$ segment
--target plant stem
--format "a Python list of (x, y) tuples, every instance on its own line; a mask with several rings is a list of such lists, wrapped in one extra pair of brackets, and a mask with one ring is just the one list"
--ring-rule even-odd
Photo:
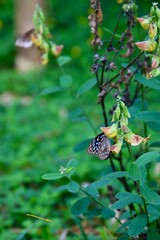
[(127, 146), (130, 157), (132, 162), (134, 162), (134, 158), (132, 153), (130, 145), (127, 143)]
[[(145, 98), (144, 86), (142, 86), (142, 112), (145, 108), (145, 99), (144, 96)], [(147, 125), (144, 121), (143, 125), (144, 131), (144, 136), (147, 137), (148, 136)], [(148, 152), (149, 148), (148, 146), (148, 142), (146, 142), (145, 147), (145, 152)]]
[(149, 216), (146, 203), (144, 198), (143, 197), (142, 195), (141, 198), (144, 204), (144, 208), (146, 213), (147, 219), (147, 224), (149, 227)]
[(138, 55), (136, 56), (138, 57), (136, 57), (125, 67), (117, 74), (107, 82), (103, 85), (103, 87), (107, 85), (107, 84), (111, 82), (116, 78), (121, 75), (121, 73), (128, 69), (141, 55), (143, 55), (144, 52), (142, 52)]
[[(103, 209), (105, 208), (105, 206), (91, 195), (86, 191), (82, 188), (79, 189), (89, 197)], [(115, 219), (120, 225), (122, 225), (121, 221), (115, 216), (112, 218), (116, 218)], [(125, 229), (126, 231), (126, 228)]]
[(82, 235), (84, 239), (84, 240), (88, 240), (87, 235), (86, 235), (83, 227), (79, 218), (78, 216), (76, 219), (77, 226), (78, 225)]
[(110, 158), (110, 162), (112, 169), (112, 171), (115, 172), (116, 171), (115, 167), (112, 156), (111, 154), (110, 156), (109, 160)]

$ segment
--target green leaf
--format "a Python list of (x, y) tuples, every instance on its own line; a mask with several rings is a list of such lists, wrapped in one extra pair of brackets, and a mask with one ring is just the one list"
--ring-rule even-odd
[(160, 112), (156, 111), (158, 112), (154, 111), (142, 111), (140, 112), (139, 112), (135, 115), (136, 119), (147, 122), (158, 122), (160, 125)]
[(157, 159), (160, 155), (159, 153), (155, 151), (153, 151), (145, 153), (138, 158), (135, 162), (135, 164), (139, 167), (144, 166), (152, 161), (156, 161)]
[(140, 184), (144, 185), (143, 184), (145, 183), (147, 176), (147, 170), (145, 166), (140, 166), (142, 167), (139, 167), (141, 175), (140, 180), (139, 178)]
[(103, 186), (107, 186), (105, 185), (109, 184), (109, 180), (105, 178), (102, 177), (102, 178), (90, 184), (89, 186), (93, 188), (97, 188), (95, 189), (102, 187)]
[(158, 122), (147, 122), (147, 124), (153, 131), (158, 132), (160, 131), (160, 121)]
[(102, 214), (102, 218), (107, 219), (113, 218), (115, 216), (115, 212), (112, 210), (108, 208), (104, 208), (102, 211), (101, 216)]
[(57, 60), (59, 66), (61, 67), (71, 61), (71, 57), (70, 56), (66, 56), (62, 55), (58, 57)]
[(100, 216), (102, 211), (102, 208), (96, 208), (98, 209), (93, 209), (85, 212), (84, 215), (84, 216), (89, 218), (93, 218), (97, 216)]
[(59, 92), (64, 90), (65, 89), (59, 86), (54, 86), (56, 87), (51, 87), (44, 90), (39, 94), (44, 95), (46, 95), (54, 93)]
[(135, 163), (131, 163), (128, 171), (129, 176), (132, 180), (137, 181), (135, 180), (140, 180), (141, 176), (141, 172), (139, 168)]
[(96, 83), (97, 83), (95, 78), (91, 78), (93, 79), (90, 79), (80, 86), (80, 87), (77, 92), (77, 97), (78, 97), (88, 91), (96, 85)]
[(54, 180), (59, 179), (65, 177), (59, 173), (46, 173), (48, 174), (44, 174), (42, 177), (42, 179), (49, 180)]
[(67, 88), (71, 86), (72, 84), (72, 79), (71, 75), (70, 75), (65, 74), (61, 76), (59, 80), (60, 82), (60, 86), (64, 88)]
[(83, 116), (83, 110), (81, 108), (77, 108), (75, 109), (70, 112), (69, 111), (68, 118), (70, 120), (72, 120), (75, 121), (73, 120), (78, 118), (76, 117)]
[[(129, 205), (131, 203), (143, 204), (142, 200), (141, 199), (137, 194), (133, 194), (128, 192), (123, 192), (125, 193), (120, 193), (115, 196), (118, 198), (120, 197), (120, 199), (113, 204), (112, 204), (111, 208), (114, 210), (122, 208)], [(123, 198), (122, 196), (123, 194)]]
[(131, 217), (131, 213), (133, 217), (133, 215), (137, 212), (134, 211), (131, 211), (127, 210), (129, 211), (124, 212), (120, 215), (120, 219), (127, 219)]
[(88, 208), (90, 203), (90, 199), (88, 197), (84, 197), (84, 198), (79, 199), (77, 202), (72, 205), (71, 209), (71, 213), (74, 215), (78, 215), (82, 214), (86, 212)]
[(89, 139), (85, 140), (77, 144), (73, 149), (74, 152), (79, 152), (85, 149), (86, 150), (89, 145), (89, 143), (90, 143), (92, 139)]
[(154, 142), (150, 144), (150, 147), (156, 148), (160, 148), (160, 141), (158, 142), (159, 141), (155, 142)]
[(148, 203), (150, 203), (154, 205), (159, 205), (160, 203), (160, 197), (157, 193), (147, 186), (145, 185), (141, 186), (140, 185), (140, 190), (142, 195)]
[(157, 239), (155, 240), (160, 239), (160, 233), (158, 233), (158, 229), (150, 229), (152, 228), (148, 229), (147, 236), (147, 240), (150, 240)]
[(78, 165), (78, 160), (76, 159), (70, 159), (67, 163), (66, 167), (67, 169), (67, 175), (70, 176), (74, 173), (76, 168)]
[(78, 183), (74, 181), (70, 181), (68, 185), (67, 186), (68, 191), (72, 193), (75, 193), (79, 191), (80, 187)]
[(128, 177), (128, 172), (126, 171), (119, 171), (117, 172), (113, 172), (103, 176), (102, 179), (114, 179), (124, 177)]
[(96, 189), (93, 185), (92, 187), (92, 184), (91, 184), (84, 189), (85, 191), (85, 193), (86, 191), (88, 195), (93, 197), (94, 199), (98, 199), (99, 195), (99, 193), (97, 189), (97, 187)]
[(135, 77), (136, 80), (143, 85), (156, 90), (160, 91), (160, 81), (158, 79), (154, 78), (147, 79), (146, 77), (139, 74), (136, 74)]
[(142, 214), (141, 214), (137, 216), (132, 220), (130, 220), (130, 223), (127, 231), (130, 237), (131, 236), (133, 237), (138, 235), (143, 232), (145, 227), (147, 223), (147, 219), (146, 215)]

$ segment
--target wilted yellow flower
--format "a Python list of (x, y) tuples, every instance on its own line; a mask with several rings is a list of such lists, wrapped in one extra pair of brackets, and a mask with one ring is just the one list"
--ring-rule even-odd
[(138, 22), (139, 22), (143, 29), (147, 30), (149, 27), (149, 21), (150, 23), (149, 19), (143, 18), (137, 18)]
[(140, 136), (135, 134), (130, 131), (131, 132), (129, 132), (125, 134), (125, 138), (126, 142), (133, 146), (136, 146), (142, 143), (142, 142), (146, 143), (150, 138), (150, 136), (149, 136), (146, 138), (144, 138)]
[(147, 40), (149, 41), (137, 42), (134, 44), (137, 45), (138, 48), (143, 51), (147, 51), (151, 52), (155, 50), (157, 46), (157, 42), (153, 40)]
[(52, 42), (51, 50), (52, 54), (57, 57), (58, 56), (60, 55), (64, 46), (63, 45), (59, 45), (59, 46), (53, 43)]

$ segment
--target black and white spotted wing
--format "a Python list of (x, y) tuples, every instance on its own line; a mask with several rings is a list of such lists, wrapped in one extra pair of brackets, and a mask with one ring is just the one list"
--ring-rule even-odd
[(105, 133), (100, 133), (100, 134), (96, 136), (90, 144), (88, 148), (88, 153), (92, 155), (97, 155), (99, 159), (104, 160), (108, 159), (110, 154), (110, 148), (111, 146), (109, 138), (108, 138), (103, 134)]
[(32, 35), (35, 31), (35, 29), (33, 28), (31, 29), (23, 34), (23, 35), (16, 40), (15, 45), (19, 47), (26, 48), (30, 48), (33, 44), (31, 40), (31, 33)]

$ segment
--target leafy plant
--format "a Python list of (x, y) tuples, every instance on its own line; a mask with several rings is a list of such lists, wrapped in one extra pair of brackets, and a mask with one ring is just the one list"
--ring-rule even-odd
[[(94, 50), (94, 55), (93, 64), (91, 68), (94, 77), (82, 84), (76, 92), (73, 90), (75, 98), (79, 98), (90, 91), (97, 85), (98, 92), (98, 102), (102, 111), (103, 124), (101, 128), (102, 133), (97, 134), (96, 128), (93, 127), (92, 119), (81, 106), (70, 114), (70, 119), (74, 121), (87, 121), (96, 136), (91, 142), (87, 139), (74, 147), (77, 152), (86, 149), (89, 144), (88, 153), (98, 156), (101, 160), (108, 159), (110, 167), (108, 172), (92, 183), (80, 184), (75, 178), (76, 168), (78, 164), (77, 159), (70, 159), (65, 166), (60, 166), (59, 172), (43, 174), (42, 179), (58, 181), (61, 179), (64, 184), (64, 189), (72, 194), (76, 194), (78, 199), (71, 207), (71, 213), (76, 219), (82, 235), (84, 239), (89, 239), (82, 224), (84, 218), (88, 220), (98, 218), (100, 231), (98, 228), (100, 239), (152, 239), (155, 233), (159, 237), (160, 221), (160, 197), (158, 187), (159, 182), (155, 179), (152, 165), (159, 165), (160, 154), (158, 150), (152, 148), (153, 144), (149, 146), (149, 141), (152, 136), (148, 129), (149, 126), (153, 131), (159, 129), (159, 121), (160, 112), (146, 109), (147, 104), (147, 94), (149, 89), (159, 91), (159, 64), (160, 10), (157, 4), (152, 5), (149, 16), (137, 19), (143, 27), (148, 30), (149, 38), (146, 42), (137, 42), (136, 45), (143, 51), (135, 55), (134, 42), (134, 36), (132, 30), (136, 25), (136, 13), (137, 5), (132, 1), (116, 1), (123, 4), (115, 29), (111, 35), (109, 43), (101, 38), (99, 29), (103, 19), (103, 11), (99, 0), (91, 0), (91, 12), (89, 16), (89, 23), (93, 37), (91, 44)], [(66, 56), (60, 56), (57, 61), (59, 66), (63, 73), (57, 87), (44, 90), (41, 94), (47, 94), (62, 91), (72, 87), (72, 76), (65, 73), (63, 66), (69, 62), (70, 58)], [(117, 35), (119, 24), (123, 15), (127, 18), (126, 27), (122, 35)], [(104, 227), (111, 225), (113, 221), (115, 226), (110, 230)], [(113, 107), (108, 106), (111, 96), (113, 99)], [(98, 164), (105, 164), (105, 162), (101, 162)], [(147, 53), (152, 51), (152, 55)], [(134, 126), (134, 132), (131, 130)]]

